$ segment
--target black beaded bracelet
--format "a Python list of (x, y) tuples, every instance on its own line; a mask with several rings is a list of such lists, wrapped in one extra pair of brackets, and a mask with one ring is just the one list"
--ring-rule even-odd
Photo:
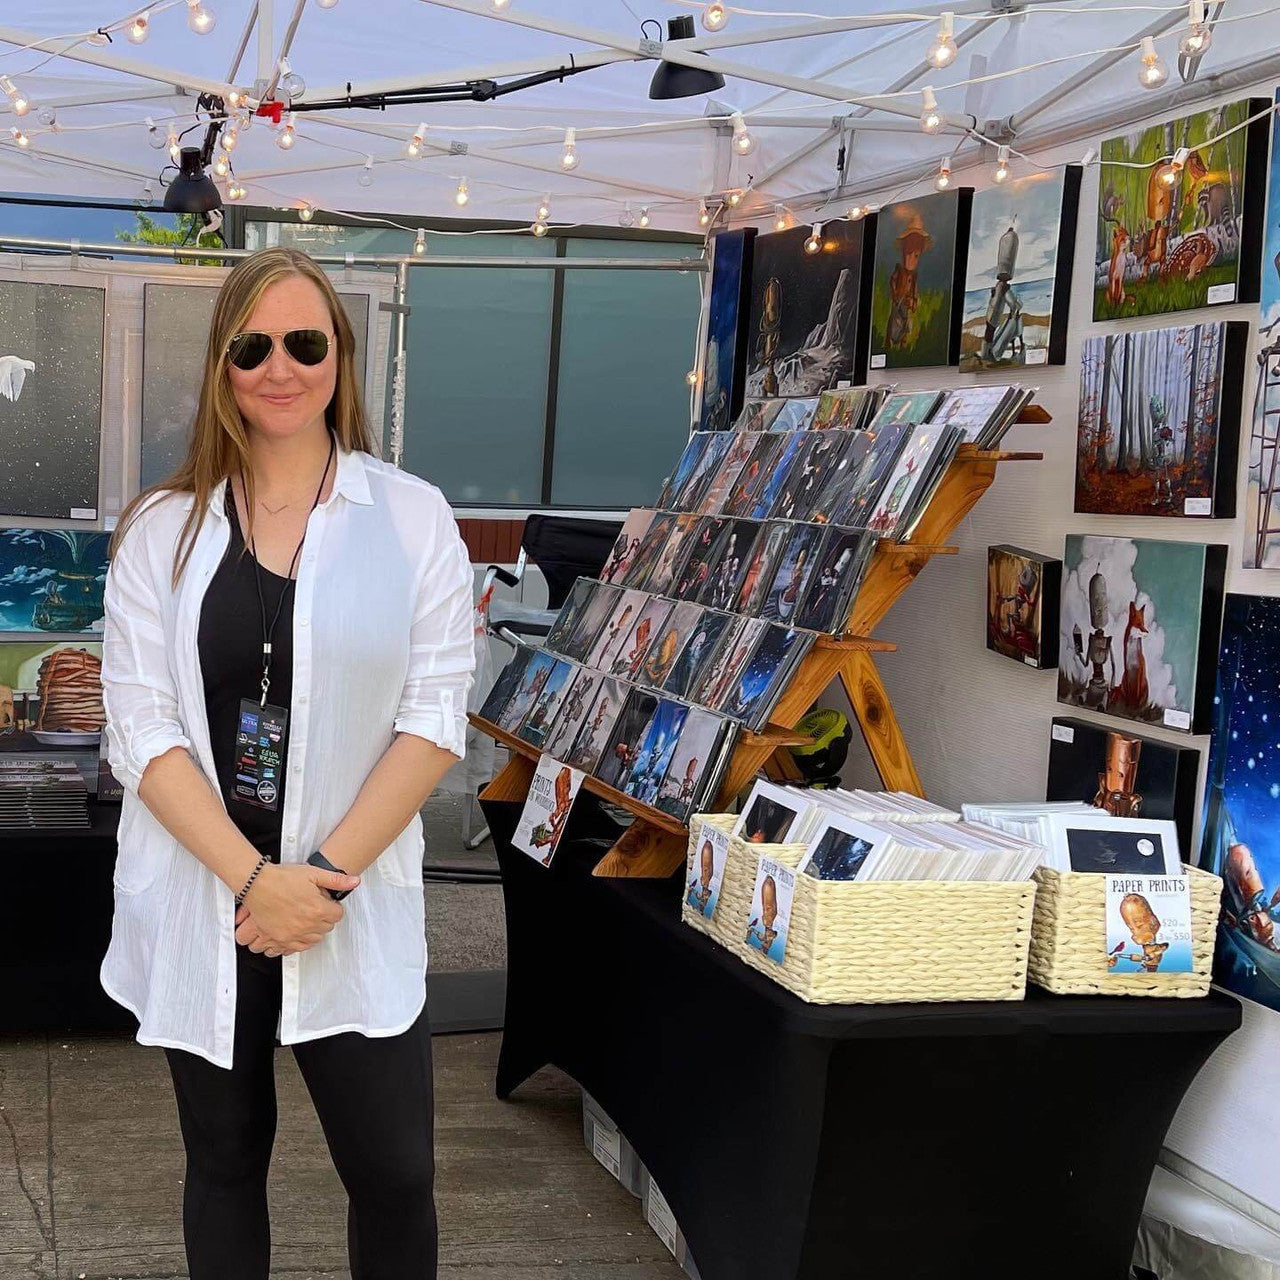
[(269, 860), (266, 856), (260, 854), (259, 859), (257, 864), (240, 891), (235, 897), (235, 906), (242, 905), (244, 899), (252, 884), (262, 868)]

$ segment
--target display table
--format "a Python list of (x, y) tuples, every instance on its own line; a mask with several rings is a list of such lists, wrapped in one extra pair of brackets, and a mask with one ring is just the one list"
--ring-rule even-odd
[[(507, 1013), (496, 1090), (503, 1099), (544, 1064), (560, 1066), (594, 1096), (626, 1136), (670, 1203), (704, 1280), (739, 1280), (743, 1277), (903, 1280), (959, 1276), (1125, 1280), (1146, 1191), (1164, 1134), (1188, 1085), (1214, 1049), (1240, 1022), (1239, 1005), (1223, 993), (1200, 1000), (1052, 997), (1034, 991), (1025, 1002), (825, 1007), (805, 1004), (679, 921), (681, 883), (592, 877), (599, 842), (583, 842), (576, 810), (550, 870), (510, 846), (519, 805), (485, 801), (503, 873), (508, 933)], [(920, 947), (946, 921), (920, 920)]]

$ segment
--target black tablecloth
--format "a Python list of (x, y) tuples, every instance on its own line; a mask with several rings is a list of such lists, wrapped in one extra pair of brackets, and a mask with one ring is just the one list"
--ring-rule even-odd
[(509, 948), (506, 1024), (496, 1088), (503, 1098), (543, 1064), (557, 1064), (595, 1096), (632, 1145), (670, 1203), (704, 1280), (740, 1280), (744, 1277), (988, 1280), (1124, 1280), (1151, 1172), (1168, 1125), (1188, 1085), (1217, 1045), (1240, 1023), (1239, 1005), (1223, 993), (1200, 1000), (1051, 997), (1032, 989), (1026, 1002), (818, 1007), (804, 1003), (680, 921), (680, 881), (612, 880), (585, 874), (601, 849), (570, 842), (547, 870), (508, 844), (520, 806), (485, 803), (504, 876)]

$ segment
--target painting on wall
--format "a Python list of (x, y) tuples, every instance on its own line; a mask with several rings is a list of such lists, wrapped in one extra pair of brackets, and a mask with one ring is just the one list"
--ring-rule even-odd
[(0, 516), (97, 520), (102, 404), (105, 290), (99, 287), (58, 285), (28, 281), (0, 281), (0, 482)]
[(1093, 336), (1082, 347), (1074, 510), (1087, 513), (1165, 516), (1234, 517), (1242, 387), (1248, 335), (1247, 322), (1207, 323)]
[(1076, 534), (1066, 536), (1061, 607), (1058, 702), (1186, 732), (1206, 733), (1210, 718), (1226, 557), (1226, 546)]
[(722, 232), (713, 237), (713, 261), (709, 295), (708, 324), (702, 366), (703, 379), (699, 429), (708, 431), (728, 429), (742, 408), (746, 371), (746, 345), (753, 241), (756, 234), (755, 227)]
[(1187, 310), (1209, 305), (1258, 301), (1267, 139), (1266, 99), (1243, 99), (1105, 140), (1102, 144), (1097, 217), (1093, 318), (1098, 321)]
[(987, 647), (994, 652), (1036, 668), (1052, 668), (1058, 665), (1059, 627), (1059, 609), (1062, 561), (1013, 546), (1001, 545), (988, 548), (987, 597)]
[(58, 529), (0, 528), (0, 632), (101, 632), (103, 625), (103, 593), (108, 563), (109, 534)]
[(1224, 888), (1214, 971), (1214, 980), (1237, 993), (1280, 1012), (1280, 814), (1280, 753), (1276, 749), (1276, 722), (1280, 715), (1280, 697), (1274, 675), (1280, 660), (1280, 599), (1233, 594), (1226, 596), (1216, 702), (1206, 784), (1200, 866), (1222, 877)]
[[(207, 340), (219, 288), (202, 284), (146, 284), (144, 291), (142, 405), (140, 485), (143, 490), (168, 478), (184, 460), (197, 409)], [(365, 388), (365, 364), (368, 341), (369, 297), (365, 293), (338, 293), (353, 329), (358, 379), (362, 394)]]
[(820, 250), (812, 255), (804, 250), (812, 229), (808, 225), (756, 236), (752, 253), (749, 324), (746, 339), (747, 366), (745, 395), (749, 398), (788, 396), (815, 396), (844, 382), (862, 382), (866, 366), (861, 362), (866, 306), (866, 241), (873, 218), (854, 222), (843, 219), (828, 222), (822, 229)]
[(1182, 861), (1193, 862), (1192, 837), (1200, 754), (1195, 748), (1174, 745), (1073, 717), (1054, 717), (1051, 733), (1046, 794), (1047, 801), (1083, 801), (1118, 817), (1140, 817), (1176, 822)]
[(953, 190), (887, 205), (878, 215), (871, 303), (869, 368), (884, 369), (954, 365), (959, 359), (960, 313), (964, 297), (966, 252), (969, 236), (973, 188)]
[(17, 750), (24, 734), (29, 733), (43, 745), (95, 745), (105, 720), (101, 684), (102, 644), (94, 642), (80, 644), (40, 641), (0, 641), (0, 751), (5, 751), (11, 741)]
[(971, 372), (1065, 363), (1067, 324), (1081, 174), (1081, 166), (1069, 165), (989, 187), (974, 195), (971, 213), (959, 365), (962, 371)]
[[(1280, 116), (1275, 117), (1268, 181), (1267, 209), (1260, 298), (1257, 359), (1253, 397), (1253, 414), (1248, 473), (1243, 563), (1245, 568), (1280, 568)], [(1280, 89), (1275, 100), (1280, 106)]]

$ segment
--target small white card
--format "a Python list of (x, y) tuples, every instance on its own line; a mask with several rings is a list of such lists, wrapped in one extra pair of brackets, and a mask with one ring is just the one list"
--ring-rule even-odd
[(70, 508), (69, 515), (69, 519), (88, 520), (95, 520), (97, 517), (97, 508), (85, 508)]
[(1192, 946), (1190, 883), (1187, 876), (1150, 876), (1106, 875), (1106, 966), (1115, 973), (1188, 973), (1192, 971)]
[(1167, 727), (1183, 730), (1189, 730), (1191, 726), (1191, 717), (1189, 712), (1173, 708), (1167, 708), (1163, 714), (1163, 724)]
[(1212, 509), (1212, 500), (1208, 497), (1189, 497), (1184, 500), (1184, 516), (1210, 516)]
[(1035, 658), (1029, 655), (1024, 655), (1023, 660), (1025, 664), (1034, 667), (1038, 667), (1039, 664)]
[(702, 826), (697, 851), (687, 877), (686, 902), (706, 918), (712, 918), (718, 904), (731, 837), (728, 832), (707, 823)]
[(671, 1253), (676, 1257), (677, 1225), (673, 1212), (655, 1182), (650, 1178), (648, 1192), (647, 1219), (648, 1223)]
[(512, 843), (545, 866), (550, 866), (584, 776), (583, 772), (563, 764), (544, 753), (540, 758)]
[(869, 367), (873, 369), (882, 369), (886, 367), (887, 357), (885, 353), (871, 355), (869, 363)]
[(616, 1178), (620, 1178), (621, 1158), (621, 1136), (618, 1130), (606, 1127), (597, 1120), (593, 1127), (593, 1156)]
[(759, 865), (747, 925), (746, 942), (763, 955), (779, 964), (783, 963), (789, 930), (789, 923), (795, 887), (795, 873), (781, 863), (769, 858), (762, 858)]
[(1074, 727), (1067, 725), (1054, 724), (1052, 727), (1051, 735), (1054, 740), (1069, 744), (1074, 743)]
[(1047, 364), (1048, 360), (1048, 351), (1044, 348), (1031, 348), (1026, 351), (1025, 355), (1024, 364), (1028, 366)]
[(1206, 300), (1209, 305), (1234, 302), (1236, 295), (1236, 285), (1232, 283), (1224, 283), (1207, 288)]
[(112, 531), (116, 528), (118, 521), (118, 515), (104, 515), (102, 523), (104, 532), (108, 532)]

